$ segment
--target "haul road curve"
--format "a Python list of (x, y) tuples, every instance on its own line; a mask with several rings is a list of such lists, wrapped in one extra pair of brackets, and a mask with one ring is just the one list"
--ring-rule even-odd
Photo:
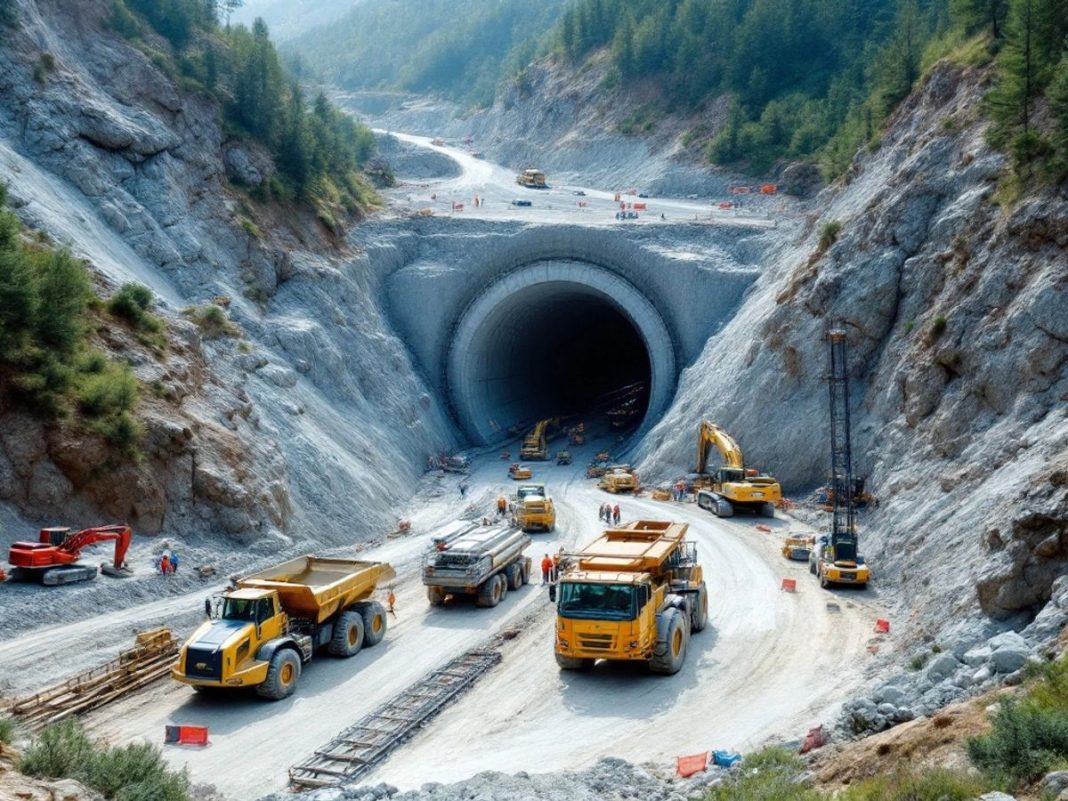
[[(505, 646), (503, 662), (368, 778), (411, 788), (427, 781), (458, 779), (486, 769), (541, 771), (577, 767), (608, 754), (636, 760), (663, 759), (713, 746), (744, 748), (773, 735), (797, 736), (862, 678), (874, 616), (874, 598), (848, 591), (837, 597), (820, 590), (803, 565), (786, 562), (778, 552), (779, 534), (758, 533), (754, 517), (720, 521), (692, 504), (663, 503), (620, 496), (624, 518), (648, 517), (689, 521), (710, 590), (711, 622), (706, 631), (693, 637), (685, 668), (675, 677), (652, 676), (638, 666), (599, 665), (591, 674), (561, 674), (552, 654), (553, 611), (544, 588), (534, 584), (509, 594), (500, 606), (487, 610), (464, 604), (437, 610), (428, 606), (416, 568), (428, 531), (361, 553), (361, 558), (389, 558), (399, 571), (395, 587), (398, 615), (383, 643), (348, 660), (318, 659), (309, 665), (294, 696), (274, 704), (252, 696), (199, 697), (188, 687), (168, 681), (89, 715), (90, 730), (114, 743), (160, 740), (168, 723), (208, 725), (213, 745), (201, 751), (167, 748), (164, 753), (175, 766), (188, 766), (193, 781), (212, 783), (231, 798), (251, 798), (285, 787), (288, 767), (330, 740), (335, 734), (445, 661), (535, 614), (520, 636)], [(575, 450), (574, 466), (536, 465), (535, 478), (546, 482), (559, 507), (557, 533), (535, 536), (529, 553), (537, 561), (544, 552), (581, 545), (600, 532), (595, 510), (608, 496), (583, 477), (583, 465), (603, 443), (595, 441)], [(475, 459), (467, 499), (461, 502), (453, 475), (445, 479), (446, 493), (425, 503), (418, 517), (426, 521), (447, 519), (471, 499), (489, 505), (499, 492), (512, 490), (503, 465), (493, 454)], [(789, 595), (778, 588), (782, 576), (796, 576), (800, 591)], [(830, 599), (838, 602), (839, 612), (826, 608)], [(200, 605), (200, 595), (189, 597), (189, 605)]]

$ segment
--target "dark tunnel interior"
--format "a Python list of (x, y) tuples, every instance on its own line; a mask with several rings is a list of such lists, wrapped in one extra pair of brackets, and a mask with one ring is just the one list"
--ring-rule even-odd
[(647, 346), (633, 322), (611, 298), (588, 286), (564, 282), (547, 282), (508, 297), (492, 309), (480, 325), (467, 357), (467, 379), (475, 383), (476, 407), (489, 417), (490, 426), (497, 431), (528, 424), (537, 419), (562, 415), (581, 415), (589, 425), (610, 424), (605, 412), (619, 405), (615, 391), (640, 383), (645, 388), (634, 403), (634, 413), (626, 418), (627, 425), (638, 425), (646, 413), (652, 370)]

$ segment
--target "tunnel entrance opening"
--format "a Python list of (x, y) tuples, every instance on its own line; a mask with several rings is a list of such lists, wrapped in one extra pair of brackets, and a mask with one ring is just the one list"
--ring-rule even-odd
[(637, 429), (653, 406), (663, 409), (674, 386), (674, 354), (665, 326), (649, 302), (626, 283), (601, 268), (587, 267), (592, 273), (577, 281), (575, 266), (555, 271), (554, 264), (534, 267), (489, 289), (461, 318), (449, 356), (448, 383), (454, 409), (473, 440), (486, 444), (507, 439), (510, 429), (524, 429), (540, 418), (570, 416), (597, 428), (609, 428), (609, 410), (619, 407), (623, 387), (631, 388), (633, 415), (610, 418), (625, 428)]
[[(639, 383), (648, 388), (651, 377), (651, 365), (646, 346), (634, 325), (610, 299), (586, 288), (578, 289), (572, 284), (543, 284), (502, 305), (485, 320), (486, 346), (480, 368), (469, 377), (480, 384), (493, 415), (492, 424), (499, 429), (527, 425), (538, 419), (566, 415), (603, 417), (614, 393), (624, 387)], [(644, 417), (647, 398), (635, 416), (635, 423)]]

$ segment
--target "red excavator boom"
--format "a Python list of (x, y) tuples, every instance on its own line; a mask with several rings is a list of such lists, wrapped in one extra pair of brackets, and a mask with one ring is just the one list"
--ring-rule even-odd
[(45, 584), (65, 583), (95, 578), (97, 568), (77, 564), (83, 549), (95, 543), (111, 541), (115, 542), (113, 565), (103, 565), (106, 573), (120, 576), (125, 574), (125, 557), (133, 535), (130, 526), (120, 524), (89, 528), (71, 533), (69, 528), (46, 528), (40, 530), (38, 542), (16, 542), (11, 547), (8, 561), (18, 571), (13, 571), (15, 577), (38, 578)]

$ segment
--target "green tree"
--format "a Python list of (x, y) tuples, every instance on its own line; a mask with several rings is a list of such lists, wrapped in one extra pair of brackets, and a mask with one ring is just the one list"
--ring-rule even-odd
[(1066, 50), (1055, 70), (1055, 74), (1048, 91), (1049, 106), (1055, 121), (1055, 126), (1052, 138), (1058, 159), (1058, 170), (1062, 176), (1068, 173), (1068, 50)]
[(952, 0), (951, 7), (951, 13), (954, 21), (970, 31), (988, 27), (991, 35), (995, 40), (1000, 39), (1003, 34), (1003, 28), (1008, 6), (1008, 0)]

